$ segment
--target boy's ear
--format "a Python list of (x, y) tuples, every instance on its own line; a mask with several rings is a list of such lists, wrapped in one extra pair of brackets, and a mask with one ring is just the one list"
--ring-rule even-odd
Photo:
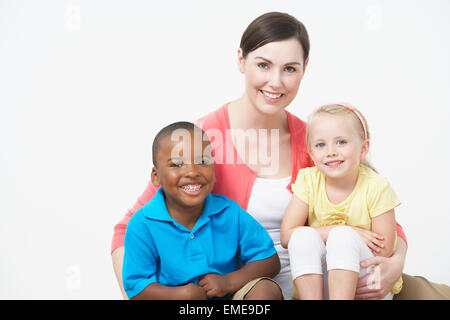
[(157, 172), (156, 167), (153, 167), (152, 169), (151, 176), (151, 180), (153, 184), (155, 187), (159, 187), (161, 183), (160, 184), (160, 180)]
[(370, 140), (366, 139), (363, 143), (362, 148), (361, 155), (360, 159), (363, 160), (365, 159), (369, 151), (370, 147)]

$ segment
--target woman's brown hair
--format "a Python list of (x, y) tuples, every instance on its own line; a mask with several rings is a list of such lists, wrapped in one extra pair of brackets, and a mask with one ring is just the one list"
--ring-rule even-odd
[(244, 32), (241, 39), (240, 46), (244, 58), (246, 58), (247, 54), (270, 42), (285, 40), (291, 38), (297, 39), (301, 45), (304, 53), (304, 63), (309, 56), (310, 45), (308, 33), (304, 25), (294, 17), (286, 13), (274, 12), (270, 12), (260, 16), (251, 22)]

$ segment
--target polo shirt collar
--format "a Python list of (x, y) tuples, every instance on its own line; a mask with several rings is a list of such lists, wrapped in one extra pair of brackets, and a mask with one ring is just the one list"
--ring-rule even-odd
[[(145, 216), (150, 219), (164, 221), (175, 221), (170, 215), (167, 209), (165, 202), (164, 195), (161, 188), (159, 188), (152, 200), (145, 205)], [(205, 199), (205, 203), (202, 214), (199, 219), (199, 220), (203, 217), (208, 217), (219, 213), (229, 206), (229, 202), (219, 196), (212, 194), (208, 194)]]

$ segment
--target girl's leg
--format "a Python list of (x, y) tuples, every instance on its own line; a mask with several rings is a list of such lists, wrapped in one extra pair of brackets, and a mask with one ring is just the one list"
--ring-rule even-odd
[(360, 269), (360, 261), (373, 257), (373, 254), (361, 238), (351, 227), (345, 226), (340, 226), (332, 229), (329, 234), (326, 247), (327, 253), (326, 257), (328, 272), (329, 299), (354, 299), (358, 278), (363, 276), (369, 271), (365, 269)]
[(325, 255), (326, 253), (325, 246), (318, 232), (312, 228), (308, 227), (302, 227), (295, 230), (290, 237), (288, 248), (292, 275), (300, 300), (313, 299), (323, 300), (323, 266), (325, 262)]

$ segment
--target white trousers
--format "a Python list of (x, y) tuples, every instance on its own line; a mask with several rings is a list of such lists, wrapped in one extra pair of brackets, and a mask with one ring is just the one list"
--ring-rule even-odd
[[(360, 268), (360, 262), (374, 256), (369, 248), (358, 234), (350, 226), (335, 226), (329, 233), (326, 245), (324, 243), (318, 232), (313, 228), (309, 227), (302, 227), (297, 229), (293, 232), (289, 241), (288, 249), (292, 276), (294, 280), (298, 277), (307, 274), (319, 274), (323, 275), (324, 281), (324, 296), (328, 300), (328, 270), (339, 269), (353, 271), (358, 273), (361, 278), (371, 271), (371, 268), (366, 269)], [(383, 300), (391, 300), (394, 296), (390, 292)]]

